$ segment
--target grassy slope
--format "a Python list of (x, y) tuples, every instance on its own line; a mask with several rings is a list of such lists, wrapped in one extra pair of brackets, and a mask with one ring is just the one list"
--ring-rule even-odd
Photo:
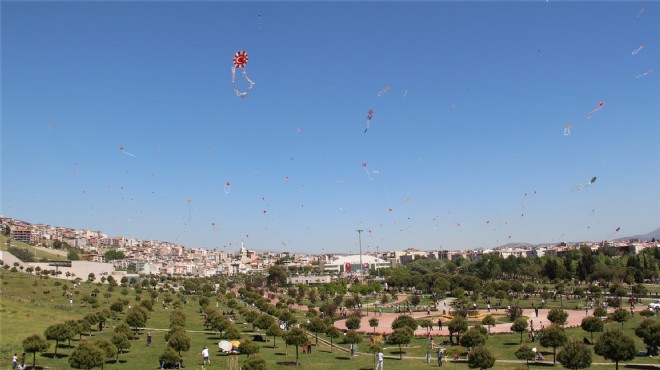
[[(11, 244), (19, 248), (27, 249), (36, 256), (37, 259), (41, 259), (44, 258), (52, 260), (66, 260), (66, 257), (54, 254), (39, 250), (28, 244), (12, 239)], [(7, 237), (0, 234), (0, 250), (6, 251), (7, 247), (6, 243)]]
[[(35, 277), (22, 273), (11, 273), (1, 270), (0, 277), (3, 281), (0, 305), (0, 369), (9, 369), (12, 352), (21, 352), (20, 343), (26, 337), (34, 333), (42, 334), (49, 325), (69, 319), (77, 319), (94, 309), (74, 304), (74, 308), (69, 308), (66, 300), (61, 294), (61, 287), (54, 287), (55, 279), (39, 280), (40, 286), (33, 288)], [(105, 369), (156, 369), (158, 356), (165, 348), (164, 331), (153, 330), (153, 344), (151, 348), (146, 347), (145, 333), (141, 333), (139, 339), (132, 341), (132, 348), (120, 357), (120, 364), (107, 363)], [(344, 353), (336, 351), (330, 354), (328, 346), (315, 347), (312, 355), (300, 354), (301, 367), (307, 369), (336, 369), (340, 367), (354, 369), (373, 369), (372, 356), (364, 355), (351, 359)], [(218, 338), (211, 334), (191, 332), (192, 344), (190, 352), (184, 354), (188, 369), (201, 369), (201, 349), (207, 345), (212, 351), (213, 368), (226, 368), (226, 358), (217, 352)], [(486, 345), (498, 359), (515, 360), (514, 351), (519, 346), (520, 334), (502, 334), (491, 336)], [(272, 349), (272, 342), (262, 344), (260, 355), (266, 359), (269, 369), (285, 369), (289, 367), (277, 363), (295, 360), (295, 349), (289, 347), (288, 356), (284, 355), (285, 347), (282, 339), (277, 337), (277, 349)], [(395, 360), (387, 359), (385, 365), (389, 370), (438, 367), (433, 364), (427, 365), (423, 359)], [(203, 319), (196, 311), (199, 307), (192, 301), (184, 307), (187, 318), (186, 330), (203, 331)], [(168, 329), (170, 311), (157, 304), (146, 326), (153, 328)], [(54, 359), (47, 355), (37, 354), (37, 364), (55, 369), (69, 369), (66, 357)], [(424, 338), (414, 339), (407, 351), (406, 356), (425, 357), (429, 342)], [(644, 349), (642, 342), (632, 332), (632, 328), (641, 321), (638, 315), (635, 320), (624, 325), (627, 334), (634, 338), (640, 351)], [(495, 369), (508, 369), (523, 368), (524, 364), (506, 363), (496, 363)], [(102, 334), (94, 332), (92, 338), (83, 336), (83, 340), (111, 336), (112, 328), (108, 327)], [(579, 340), (588, 334), (579, 329), (569, 329), (569, 334)], [(95, 285), (83, 284), (79, 289), (80, 293), (77, 297), (91, 292)], [(250, 331), (252, 325), (247, 325), (239, 318), (237, 327), (246, 332)], [(634, 363), (656, 363), (657, 359), (638, 357)], [(398, 356), (398, 348), (392, 347), (385, 350), (385, 355)], [(58, 353), (67, 356), (72, 352), (72, 348), (59, 347)], [(449, 364), (450, 368), (467, 369), (466, 364)], [(368, 348), (368, 337), (360, 345), (361, 352)], [(115, 289), (111, 302), (120, 297), (119, 289)], [(598, 356), (594, 356), (594, 362), (609, 362)], [(105, 306), (105, 298), (100, 294), (101, 309)], [(133, 292), (127, 296), (135, 304)], [(51, 290), (50, 294), (46, 296), (41, 292)], [(107, 290), (105, 286), (100, 288), (103, 293)], [(48, 352), (53, 353), (53, 343)], [(620, 324), (612, 323), (607, 326), (617, 326)], [(241, 363), (246, 356), (239, 356)], [(114, 326), (114, 322), (108, 322), (109, 326)], [(77, 339), (71, 345), (77, 345)], [(552, 349), (541, 349), (548, 352)], [(250, 337), (244, 333), (244, 338)]]

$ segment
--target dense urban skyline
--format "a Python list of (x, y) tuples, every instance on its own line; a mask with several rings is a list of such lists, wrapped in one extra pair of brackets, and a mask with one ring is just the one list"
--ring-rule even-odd
[[(0, 213), (30, 222), (94, 230), (144, 239), (168, 240), (192, 247), (238, 247), (242, 241), (257, 250), (358, 252), (357, 229), (362, 229), (363, 252), (412, 247), (456, 249), (483, 248), (515, 242), (530, 243), (611, 239), (654, 231), (660, 218), (659, 81), (660, 4), (643, 2), (611, 3), (538, 2), (464, 3), (444, 2), (400, 3), (48, 3), (2, 2), (2, 194)], [(239, 49), (248, 51), (247, 75), (256, 83), (246, 98), (236, 97), (231, 80), (232, 57)], [(239, 89), (246, 88), (240, 70), (236, 77)]]

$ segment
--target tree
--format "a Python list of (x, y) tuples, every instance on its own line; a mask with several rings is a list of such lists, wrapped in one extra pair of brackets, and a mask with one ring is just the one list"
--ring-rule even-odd
[(273, 284), (284, 285), (287, 283), (287, 270), (285, 266), (279, 265), (272, 265), (268, 270), (268, 275), (267, 280), (269, 284)]
[(182, 351), (187, 352), (190, 348), (191, 343), (191, 339), (185, 331), (179, 330), (170, 335), (167, 345), (176, 351), (177, 351), (180, 357)]
[(296, 350), (296, 366), (298, 366), (299, 351), (299, 347), (303, 346), (303, 345), (307, 344), (308, 340), (309, 340), (306, 334), (302, 329), (294, 327), (285, 334), (284, 333), (284, 338), (287, 345), (291, 345), (295, 346)]
[[(355, 345), (361, 342), (362, 338), (358, 333), (353, 330), (351, 330), (346, 334), (345, 338), (344, 338), (346, 342), (351, 344), (351, 348), (353, 349)], [(351, 355), (353, 355), (353, 351), (351, 351)]]
[(575, 340), (569, 340), (559, 352), (557, 356), (558, 361), (566, 368), (576, 370), (590, 367), (592, 360), (591, 350), (584, 344)]
[(511, 330), (515, 332), (520, 333), (520, 344), (522, 344), (523, 338), (523, 333), (525, 333), (526, 332), (528, 327), (528, 323), (525, 317), (518, 317), (514, 322), (512, 326), (511, 325)]
[(44, 334), (47, 340), (51, 340), (55, 341), (55, 352), (54, 354), (57, 358), (57, 349), (60, 341), (64, 341), (72, 338), (74, 334), (69, 326), (65, 324), (55, 324), (50, 326), (46, 329)]
[(170, 364), (178, 365), (180, 363), (181, 357), (175, 350), (170, 347), (166, 347), (166, 348), (163, 353), (159, 356), (159, 360), (161, 363), (164, 362)]
[(123, 353), (123, 350), (131, 348), (131, 344), (127, 335), (123, 332), (115, 332), (112, 337), (111, 340), (112, 344), (114, 344), (117, 348), (116, 358), (115, 363), (119, 362), (118, 361), (118, 358), (121, 353)]
[(413, 332), (417, 329), (418, 325), (418, 322), (413, 317), (406, 315), (402, 315), (400, 316), (399, 316), (393, 321), (391, 326), (394, 330), (406, 327), (410, 328)]
[(127, 336), (128, 340), (132, 338), (133, 333), (130, 327), (126, 323), (122, 322), (118, 324), (117, 324), (115, 328), (114, 333), (121, 333)]
[(140, 310), (136, 308), (132, 308), (127, 312), (125, 320), (128, 325), (132, 327), (136, 335), (140, 327), (144, 327), (146, 323), (146, 319), (144, 314)]
[(373, 328), (375, 334), (376, 327), (378, 327), (379, 323), (379, 322), (378, 318), (374, 318), (376, 317), (369, 319), (369, 326)]
[(457, 340), (460, 341), (460, 334), (465, 332), (466, 330), (467, 332), (468, 326), (467, 321), (461, 316), (456, 316), (447, 324), (450, 335), (450, 340), (451, 338), (452, 333), (456, 333), (457, 335)]
[(331, 348), (331, 353), (333, 349), (333, 339), (338, 337), (341, 336), (341, 331), (337, 328), (334, 326), (329, 326), (326, 332), (326, 335), (330, 338)]
[[(118, 351), (117, 347), (110, 341), (106, 339), (100, 338), (102, 339), (97, 339), (92, 343), (96, 346), (101, 349), (104, 353), (104, 359), (110, 359), (115, 358), (116, 355)], [(103, 364), (101, 367), (102, 367), (103, 370)]]
[(534, 360), (536, 358), (536, 354), (530, 346), (526, 344), (523, 344), (516, 350), (515, 355), (517, 359), (521, 360), (525, 360), (526, 362), (527, 367), (529, 368), (529, 362), (530, 360)]
[(621, 327), (623, 331), (623, 326), (625, 322), (629, 320), (631, 317), (630, 313), (626, 310), (622, 308), (619, 308), (614, 311), (610, 316), (612, 320), (616, 322), (621, 323)]
[(418, 319), (418, 324), (420, 327), (428, 329), (427, 330), (427, 334), (431, 332), (430, 331), (433, 325), (433, 322), (429, 319), (420, 319), (419, 321)]
[(105, 359), (104, 355), (104, 351), (90, 342), (86, 341), (80, 343), (78, 347), (74, 349), (68, 360), (69, 365), (73, 368), (80, 369), (90, 369), (95, 367), (102, 366)]
[(588, 332), (590, 332), (591, 336), (591, 340), (593, 343), (593, 332), (602, 332), (604, 328), (604, 326), (603, 322), (600, 318), (591, 316), (593, 317), (586, 317), (582, 319), (581, 326), (582, 329)]
[(346, 320), (345, 324), (347, 329), (352, 330), (357, 330), (359, 329), (361, 325), (361, 321), (360, 317), (355, 316), (351, 316)]
[(275, 321), (273, 317), (269, 315), (265, 314), (261, 314), (253, 323), (256, 327), (262, 330), (267, 330), (271, 325), (275, 323)]
[(273, 348), (277, 347), (276, 346), (276, 337), (282, 335), (282, 331), (280, 327), (275, 323), (271, 324), (266, 331), (266, 335), (274, 337), (273, 338)]
[(623, 334), (621, 330), (616, 329), (614, 330), (607, 330), (599, 338), (594, 347), (594, 352), (599, 355), (604, 357), (606, 359), (614, 361), (616, 366), (616, 370), (618, 370), (618, 363), (621, 361), (629, 361), (635, 358), (636, 352), (635, 345), (633, 339)]
[(564, 325), (566, 322), (568, 317), (568, 313), (562, 309), (560, 308), (554, 308), (549, 311), (547, 318), (551, 323), (558, 325)]
[(540, 340), (540, 344), (544, 347), (553, 347), (553, 364), (556, 364), (556, 349), (566, 343), (567, 339), (564, 329), (556, 324), (552, 324), (544, 329), (541, 334)]
[(230, 340), (234, 339), (236, 340), (241, 339), (241, 335), (237, 328), (233, 325), (230, 325), (224, 332), (222, 336), (223, 338), (230, 339)]
[(470, 353), (468, 357), (468, 367), (471, 368), (487, 369), (493, 367), (495, 363), (495, 358), (492, 354), (487, 348), (481, 345), (473, 349)]
[(596, 317), (606, 317), (607, 315), (607, 311), (604, 307), (600, 307), (595, 308), (593, 312), (593, 316)]
[(266, 361), (261, 357), (257, 355), (250, 355), (244, 363), (242, 367), (243, 370), (267, 370), (267, 368)]
[(461, 338), (461, 342), (463, 346), (468, 347), (475, 347), (480, 345), (484, 345), (487, 339), (485, 333), (485, 329), (476, 327), (473, 327), (466, 331), (466, 332)]
[(387, 337), (387, 343), (390, 344), (398, 345), (399, 349), (400, 359), (402, 359), (402, 355), (403, 351), (402, 350), (401, 345), (410, 343), (412, 339), (413, 335), (413, 331), (408, 326), (404, 326), (394, 330), (394, 332)]
[(251, 355), (255, 354), (259, 352), (261, 347), (256, 343), (251, 340), (247, 339), (249, 340), (242, 341), (240, 346), (240, 350), (242, 354)]
[(493, 316), (491, 315), (486, 315), (482, 320), (482, 324), (488, 328), (488, 332), (490, 335), (490, 327), (492, 326), (494, 327), (496, 323), (496, 322)]
[(656, 349), (660, 344), (660, 322), (653, 319), (644, 319), (640, 324), (635, 330), (635, 335), (641, 338), (646, 345), (651, 348), (651, 354), (656, 354)]
[(318, 333), (326, 330), (326, 325), (324, 321), (319, 318), (315, 316), (310, 322), (307, 328), (309, 330), (315, 333), (315, 337), (316, 345), (318, 345)]
[(33, 363), (32, 368), (35, 369), (36, 367), (36, 352), (43, 352), (47, 350), (49, 346), (49, 342), (46, 339), (39, 335), (35, 334), (28, 337), (23, 340), (22, 344), (23, 350), (27, 353), (33, 353)]

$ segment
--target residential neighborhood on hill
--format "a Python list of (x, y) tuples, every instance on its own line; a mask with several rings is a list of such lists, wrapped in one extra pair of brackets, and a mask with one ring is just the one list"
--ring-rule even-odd
[[(282, 252), (257, 252), (242, 244), (237, 252), (223, 249), (188, 248), (180, 244), (165, 241), (143, 240), (121, 236), (111, 237), (101, 231), (80, 230), (64, 227), (28, 223), (24, 221), (0, 216), (0, 229), (10, 239), (57, 253), (66, 247), (74, 251), (73, 257), (69, 252), (68, 259), (79, 259), (72, 268), (86, 266), (83, 271), (103, 275), (121, 271), (131, 274), (157, 274), (191, 276), (202, 276), (248, 274), (267, 274), (268, 268), (277, 263), (285, 266), (292, 275), (358, 275), (364, 271), (398, 266), (419, 258), (442, 259), (453, 260), (459, 258), (477, 260), (488, 254), (498, 254), (501, 258), (516, 257), (541, 257), (547, 254), (560, 256), (585, 245), (593, 250), (608, 249), (621, 254), (638, 253), (647, 248), (660, 246), (656, 240), (645, 241), (634, 239), (612, 241), (547, 244), (543, 245), (509, 245), (490, 249), (452, 250), (433, 250), (425, 251), (414, 248), (390, 251), (371, 251), (361, 254), (309, 254)], [(62, 272), (69, 267), (63, 266)]]

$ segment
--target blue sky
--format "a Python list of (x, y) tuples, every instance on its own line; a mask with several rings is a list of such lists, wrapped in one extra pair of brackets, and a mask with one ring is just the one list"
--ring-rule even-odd
[[(652, 2), (533, 2), (427, 2), (255, 3), (213, 2), (2, 2), (2, 214), (32, 222), (104, 231), (108, 234), (178, 242), (190, 247), (237, 249), (241, 242), (254, 249), (306, 252), (357, 252), (357, 229), (362, 229), (363, 250), (408, 248), (433, 249), (490, 247), (510, 242), (594, 241), (649, 232), (660, 224), (660, 82), (660, 4)], [(239, 49), (248, 51), (247, 75), (256, 83), (247, 98), (236, 97), (231, 82), (232, 57)], [(597, 182), (578, 191), (571, 190), (597, 176)], [(367, 110), (375, 111), (366, 134)], [(586, 119), (602, 100), (604, 107)], [(566, 125), (572, 124), (571, 135), (563, 135)], [(239, 89), (247, 86), (238, 74)], [(645, 47), (633, 56), (642, 41)]]

